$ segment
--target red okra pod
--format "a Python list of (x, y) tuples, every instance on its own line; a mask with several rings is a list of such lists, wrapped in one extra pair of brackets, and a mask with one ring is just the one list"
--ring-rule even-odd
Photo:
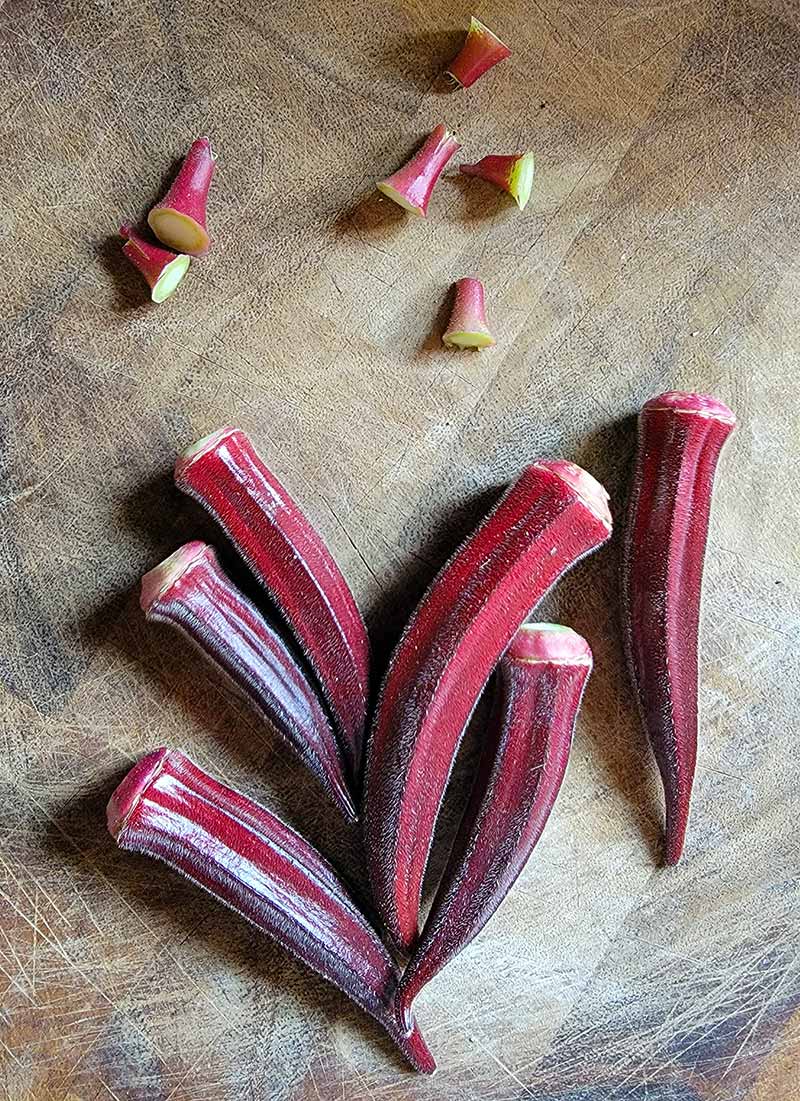
[(161, 748), (145, 756), (123, 779), (108, 803), (108, 828), (121, 848), (158, 858), (227, 905), (339, 989), (384, 1026), (412, 1066), (430, 1074), (436, 1067), (416, 1024), (401, 1028), (395, 1006), (397, 971), (388, 953), (327, 861), (300, 836), (260, 805), (208, 775), (180, 752)]
[(582, 557), (605, 542), (612, 531), (606, 491), (588, 473), (565, 461), (540, 461), (529, 466), (439, 574), (415, 611), (394, 653), (382, 689), (368, 750), (364, 812), (367, 859), (377, 909), (397, 947), (408, 951), (416, 944), (421, 887), (438, 811), (461, 737), (487, 680), (522, 623), (554, 583)]
[(709, 395), (671, 392), (654, 397), (644, 405), (639, 418), (638, 446), (623, 554), (623, 626), (629, 665), (643, 721), (661, 773), (666, 802), (665, 863), (672, 865), (679, 861), (685, 842), (696, 761), (698, 704), (698, 637), (702, 576), (715, 470), (723, 446), (735, 426), (735, 416), (727, 406)]
[(401, 981), (397, 1005), (403, 1019), (411, 1020), (411, 1006), (418, 992), (483, 929), (517, 879), (545, 827), (565, 774), (576, 717), (592, 664), (591, 650), (583, 638), (567, 628), (551, 624), (525, 624), (520, 628), (501, 662), (494, 708), (471, 796), (452, 852), (419, 943)]
[(264, 463), (246, 433), (234, 428), (225, 428), (198, 442), (178, 459), (174, 473), (177, 486), (201, 503), (217, 520), (288, 623), (317, 678), (330, 709), (355, 791), (359, 779), (368, 690), (369, 646), (366, 629), (347, 583), (322, 539), (290, 495)]
[(148, 619), (169, 623), (181, 629), (228, 677), (247, 700), (281, 734), (329, 794), (348, 821), (354, 822), (357, 816), (345, 779), (343, 763), (335, 736), (317, 696), (291, 652), (250, 601), (227, 579), (212, 548), (198, 541), (188, 543), (143, 577), (140, 603)]

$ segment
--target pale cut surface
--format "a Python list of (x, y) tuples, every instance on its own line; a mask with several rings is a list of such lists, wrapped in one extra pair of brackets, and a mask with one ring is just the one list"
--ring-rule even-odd
[(421, 208), (413, 204), (392, 186), (385, 182), (381, 182), (376, 185), (378, 190), (387, 197), (407, 211), (420, 216), (424, 216), (423, 212)]
[(443, 342), (447, 345), (468, 348), (483, 348), (495, 345), (495, 339), (488, 333), (477, 331), (473, 332), (463, 331), (455, 331), (447, 334), (443, 337)]
[(161, 303), (173, 293), (181, 282), (189, 269), (191, 257), (181, 254), (168, 264), (163, 271), (151, 293), (152, 300), (157, 303)]
[(521, 210), (524, 210), (530, 198), (534, 176), (534, 157), (532, 153), (526, 153), (517, 163), (512, 170), (509, 183), (509, 191)]
[(197, 252), (206, 249), (209, 243), (208, 233), (192, 218), (168, 207), (151, 211), (148, 221), (154, 233), (164, 244), (178, 252)]

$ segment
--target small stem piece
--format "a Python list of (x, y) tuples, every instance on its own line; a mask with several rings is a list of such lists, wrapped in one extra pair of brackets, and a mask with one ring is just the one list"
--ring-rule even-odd
[(416, 1024), (401, 1028), (394, 1003), (398, 976), (388, 953), (329, 864), (313, 847), (265, 808), (206, 774), (182, 753), (161, 748), (146, 756), (129, 772), (110, 798), (107, 814), (109, 830), (120, 848), (158, 858), (209, 892), (343, 992), (384, 1026), (412, 1066), (430, 1074), (436, 1067)]
[(481, 178), (508, 192), (515, 200), (520, 210), (524, 210), (530, 197), (534, 175), (534, 157), (532, 151), (521, 154), (509, 155), (487, 155), (474, 164), (461, 164), (459, 170), (462, 174)]
[(186, 274), (190, 264), (190, 256), (178, 255), (152, 243), (139, 235), (128, 222), (120, 227), (119, 233), (125, 240), (122, 250), (127, 259), (141, 272), (151, 289), (151, 300), (160, 304), (173, 293)]
[(350, 589), (323, 540), (292, 497), (264, 463), (246, 433), (234, 428), (225, 428), (198, 442), (178, 459), (175, 470), (176, 485), (203, 505), (223, 528), (288, 623), (317, 677), (331, 711), (355, 792), (358, 788), (367, 702), (369, 667), (369, 646), (366, 629)]
[(483, 348), (495, 345), (495, 341), (488, 327), (485, 312), (484, 289), (482, 283), (476, 278), (467, 277), (457, 281), (455, 299), (447, 330), (442, 337), (442, 342), (448, 346), (463, 348)]
[(592, 476), (569, 462), (539, 461), (527, 467), (475, 531), (456, 552), (422, 598), (394, 652), (382, 688), (368, 749), (364, 806), (365, 846), (375, 901), (383, 921), (397, 946), (409, 951), (417, 942), (420, 893), (438, 812), (463, 732), (491, 673), (521, 625), (552, 585), (578, 560), (607, 541), (612, 525), (605, 492)]
[(227, 675), (241, 693), (280, 734), (319, 781), (350, 823), (356, 821), (356, 811), (345, 780), (343, 763), (333, 731), (311, 685), (279, 635), (270, 627), (255, 607), (223, 574), (213, 548), (197, 541), (186, 544), (142, 578), (141, 605), (149, 620), (169, 623), (179, 628)]
[(404, 166), (387, 179), (377, 184), (377, 189), (406, 210), (421, 216), (425, 216), (432, 191), (446, 164), (460, 147), (454, 137), (440, 124), (433, 131), (420, 148)]
[(665, 863), (673, 865), (679, 861), (685, 841), (697, 753), (698, 637), (703, 567), (715, 471), (724, 444), (735, 427), (735, 416), (727, 406), (709, 395), (671, 392), (649, 399), (640, 413), (638, 446), (623, 554), (623, 625), (629, 664), (643, 720), (662, 776), (666, 805)]
[(467, 88), (497, 63), (510, 56), (511, 50), (490, 30), (473, 15), (470, 20), (467, 36), (461, 50), (446, 71), (446, 75), (453, 79), (458, 85)]
[(499, 683), (493, 715), (467, 809), (419, 944), (403, 976), (397, 1000), (402, 1019), (412, 1021), (411, 1008), (418, 991), (481, 931), (516, 881), (545, 827), (565, 773), (577, 713), (593, 661), (588, 644), (572, 630), (552, 624), (524, 624), (517, 633), (499, 666)]
[(201, 137), (192, 144), (177, 175), (164, 199), (152, 208), (148, 216), (148, 222), (155, 235), (165, 244), (177, 251), (199, 257), (205, 256), (210, 249), (210, 240), (207, 228), (207, 199), (216, 161), (208, 137)]

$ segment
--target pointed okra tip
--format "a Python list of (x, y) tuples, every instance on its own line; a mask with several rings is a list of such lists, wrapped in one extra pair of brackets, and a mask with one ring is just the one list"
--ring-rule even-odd
[(465, 163), (460, 165), (459, 172), (464, 175), (483, 179), (507, 192), (517, 204), (520, 210), (524, 210), (530, 198), (534, 176), (535, 161), (532, 151), (518, 154), (490, 154), (473, 164)]
[(146, 615), (156, 602), (168, 592), (171, 587), (179, 581), (193, 564), (201, 560), (215, 560), (215, 554), (211, 547), (201, 541), (190, 541), (182, 546), (158, 565), (144, 575), (141, 582), (140, 605)]
[(152, 302), (161, 303), (171, 296), (182, 281), (188, 270), (191, 262), (191, 256), (179, 255), (141, 236), (128, 221), (120, 225), (119, 234), (125, 241), (122, 250), (127, 259), (138, 269), (150, 287)]
[(217, 156), (213, 150), (210, 138), (208, 135), (203, 135), (196, 139), (191, 148), (200, 151), (209, 157), (212, 161), (216, 162)]
[(427, 137), (419, 148), (404, 165), (390, 176), (376, 184), (377, 190), (405, 210), (417, 216), (425, 217), (431, 194), (446, 164), (460, 147), (453, 134), (448, 131), (443, 124), (438, 124)]
[(592, 653), (589, 645), (583, 637), (569, 627), (550, 623), (526, 623), (517, 632), (507, 652), (507, 658), (524, 663), (549, 663), (592, 666)]
[(201, 257), (208, 253), (211, 242), (207, 227), (207, 199), (216, 161), (209, 138), (205, 135), (193, 142), (165, 198), (155, 205), (148, 214), (148, 222), (156, 237), (173, 250)]
[(128, 772), (112, 794), (107, 805), (107, 823), (109, 831), (115, 839), (118, 839), (144, 792), (165, 767), (171, 752), (168, 748), (162, 747), (146, 755)]

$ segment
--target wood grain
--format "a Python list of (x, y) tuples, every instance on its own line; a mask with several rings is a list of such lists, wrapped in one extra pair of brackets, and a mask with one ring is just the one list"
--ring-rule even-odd
[[(515, 55), (467, 93), (444, 95), (435, 78), (457, 45), (470, 9), (434, 1), (216, 4), (210, 0), (11, 0), (0, 10), (0, 203), (2, 403), (0, 407), (0, 1092), (11, 1099), (105, 1098), (444, 1101), (794, 1101), (800, 1094), (800, 851), (797, 840), (800, 649), (797, 362), (800, 243), (798, 67), (800, 16), (793, 0), (688, 0), (674, 3), (511, 0), (475, 10), (512, 45)], [(379, 665), (422, 587), (503, 484), (534, 456), (574, 458), (604, 480), (621, 515), (633, 443), (632, 416), (646, 397), (663, 388), (709, 388), (736, 410), (741, 425), (724, 456), (712, 522), (703, 621), (700, 759), (692, 833), (684, 865), (669, 873), (654, 866), (661, 810), (654, 770), (633, 710), (618, 641), (617, 541), (568, 578), (549, 611), (588, 636), (597, 658), (564, 791), (534, 860), (485, 933), (420, 996), (419, 1018), (442, 1069), (431, 1082), (407, 1073), (380, 1034), (338, 995), (165, 870), (116, 852), (103, 827), (103, 804), (123, 769), (152, 746), (172, 744), (304, 829), (358, 883), (359, 854), (288, 753), (184, 644), (142, 622), (133, 588), (142, 572), (186, 538), (208, 535), (206, 521), (170, 487), (176, 451), (227, 421), (241, 424), (329, 541), (368, 618)], [(121, 219), (144, 214), (192, 138), (207, 131), (221, 156), (209, 213), (216, 245), (167, 305), (152, 308), (113, 235)], [(481, 181), (444, 178), (424, 223), (407, 218), (371, 190), (440, 119), (460, 134), (465, 159), (529, 146), (537, 153), (538, 177), (526, 215)], [(496, 348), (474, 356), (440, 347), (450, 282), (469, 273), (485, 281)]]

